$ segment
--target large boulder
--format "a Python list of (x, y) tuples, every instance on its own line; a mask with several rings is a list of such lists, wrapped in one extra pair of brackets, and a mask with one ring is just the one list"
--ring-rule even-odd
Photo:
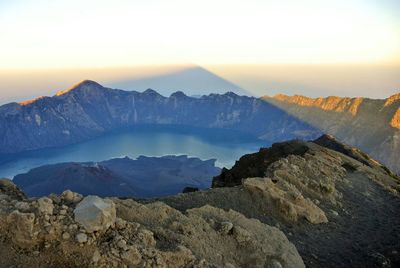
[(301, 218), (305, 218), (311, 223), (316, 224), (329, 222), (323, 210), (309, 199), (304, 197), (295, 185), (289, 183), (283, 180), (275, 182), (269, 178), (248, 178), (243, 181), (244, 188), (248, 191), (261, 203), (265, 203), (265, 207), (269, 207), (269, 211), (289, 221), (296, 222)]
[(73, 192), (70, 190), (65, 190), (60, 196), (62, 200), (63, 200), (68, 203), (76, 203), (82, 200), (82, 198), (83, 198), (81, 194), (74, 192)]
[(34, 246), (37, 242), (34, 231), (35, 214), (31, 213), (23, 213), (16, 210), (9, 214), (7, 218), (7, 222), (9, 226), (9, 231), (12, 236), (12, 241), (18, 246), (22, 248), (29, 248)]
[(112, 200), (107, 199), (103, 199), (97, 196), (87, 196), (75, 207), (74, 213), (75, 221), (81, 224), (89, 234), (96, 231), (104, 231), (106, 230), (115, 223), (116, 215), (116, 210), (115, 205)]
[(53, 213), (54, 207), (52, 199), (51, 199), (47, 197), (43, 197), (39, 199), (38, 198), (37, 204), (38, 202), (38, 210), (41, 214), (48, 215), (52, 215)]

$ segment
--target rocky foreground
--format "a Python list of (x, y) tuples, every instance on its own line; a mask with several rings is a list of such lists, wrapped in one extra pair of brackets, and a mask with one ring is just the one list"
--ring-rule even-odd
[(313, 142), (293, 141), (275, 144), (256, 153), (243, 156), (231, 170), (224, 169), (220, 175), (214, 178), (212, 189), (182, 194), (165, 198), (140, 200), (89, 196), (84, 197), (70, 191), (39, 198), (28, 198), (10, 180), (0, 180), (0, 255), (1, 265), (7, 267), (240, 267), (399, 267), (400, 263), (400, 197), (400, 179), (386, 168), (357, 149), (341, 144), (329, 136), (324, 136)]
[(242, 156), (230, 170), (224, 169), (220, 175), (214, 178), (212, 190), (204, 191), (158, 199), (182, 211), (207, 205), (215, 206), (227, 210), (235, 210), (250, 218), (255, 218), (266, 224), (277, 227), (286, 234), (289, 240), (295, 245), (307, 267), (400, 267), (400, 197), (400, 179), (385, 167), (358, 149), (337, 142), (332, 136), (325, 135), (312, 142), (292, 141), (273, 144), (271, 148), (262, 148), (259, 152)]
[(11, 181), (2, 179), (0, 183), (0, 232), (1, 236), (0, 247), (1, 267), (176, 267), (243, 267), (249, 265), (253, 267), (304, 267), (303, 262), (295, 247), (278, 228), (272, 227), (253, 219), (249, 219), (234, 210), (227, 211), (207, 205), (202, 207), (188, 210), (183, 213), (161, 202), (156, 202), (144, 205), (131, 200), (103, 199), (96, 196), (88, 196), (84, 198), (79, 194), (67, 191), (59, 195), (53, 195), (36, 199), (28, 199)]

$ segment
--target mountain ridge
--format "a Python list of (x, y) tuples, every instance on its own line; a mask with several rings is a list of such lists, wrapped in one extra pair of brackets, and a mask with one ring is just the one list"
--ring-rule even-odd
[(10, 153), (76, 143), (102, 134), (108, 131), (140, 124), (159, 124), (163, 125), (174, 124), (213, 128), (223, 128), (246, 132), (265, 140), (285, 139), (299, 137), (315, 136), (320, 132), (276, 107), (254, 97), (240, 96), (234, 93), (204, 95), (200, 98), (186, 97), (178, 92), (168, 97), (163, 96), (151, 89), (141, 92), (106, 88), (95, 82), (86, 80), (81, 83), (52, 97), (41, 98), (23, 105), (12, 103), (0, 106), (0, 153)]
[(107, 88), (91, 80), (84, 80), (68, 90), (62, 91), (52, 97), (44, 97), (29, 101), (24, 105), (13, 103), (0, 106), (0, 153), (13, 153), (23, 151), (70, 144), (80, 142), (113, 130), (138, 124), (157, 124), (164, 125), (173, 124), (212, 128), (222, 128), (245, 132), (268, 142), (295, 138), (312, 139), (323, 133), (331, 134), (341, 141), (360, 148), (395, 171), (400, 173), (400, 160), (397, 156), (400, 151), (400, 94), (393, 95), (386, 99), (328, 97), (315, 99), (302, 96), (287, 96), (282, 94), (275, 97), (266, 97), (258, 98), (238, 95), (232, 92), (204, 95), (196, 99), (178, 91), (166, 97), (151, 89), (141, 92)]
[[(88, 89), (86, 90), (93, 90), (94, 87), (99, 89), (104, 88), (108, 90), (111, 90), (129, 92), (140, 93), (148, 95), (151, 94), (159, 96), (166, 98), (173, 96), (174, 97), (191, 97), (181, 90), (178, 90), (173, 92), (167, 96), (159, 93), (159, 92), (151, 88), (147, 88), (147, 89), (142, 91), (142, 92), (134, 90), (126, 90), (115, 88), (108, 88), (103, 86), (97, 82), (89, 79), (85, 79), (71, 87), (67, 89), (57, 91), (54, 95), (50, 96), (41, 96), (31, 99), (19, 102), (11, 102), (0, 105), (0, 107), (3, 106), (17, 104), (24, 106), (31, 105), (40, 100), (55, 97), (60, 97), (69, 93), (76, 91)], [(201, 97), (205, 96), (220, 95), (243, 96), (252, 97), (250, 96), (238, 94), (229, 90), (224, 93), (210, 93), (199, 96)]]
[(86, 195), (94, 194), (100, 196), (113, 196), (117, 197), (132, 196), (140, 198), (156, 196), (170, 195), (180, 193), (186, 186), (195, 187), (199, 189), (208, 188), (211, 183), (212, 177), (218, 174), (220, 169), (214, 166), (216, 159), (202, 160), (184, 155), (174, 156), (152, 157), (140, 156), (136, 159), (132, 159), (128, 157), (120, 158), (115, 158), (98, 162), (69, 162), (45, 165), (31, 169), (29, 172), (18, 175), (14, 177), (13, 182), (29, 196), (43, 196), (52, 193), (60, 194), (67, 189)]
[(54, 96), (61, 96), (70, 92), (74, 90), (78, 90), (83, 87), (91, 87), (89, 86), (101, 87), (101, 85), (95, 81), (86, 79), (76, 84), (70, 88), (65, 90), (61, 90), (57, 92), (56, 93)]
[(261, 98), (266, 101), (280, 108), (299, 119), (304, 121), (326, 133), (334, 136), (343, 142), (362, 149), (373, 156), (377, 160), (382, 162), (395, 171), (400, 173), (400, 161), (397, 156), (400, 152), (400, 93), (381, 99), (335, 97), (317, 98), (310, 98), (298, 95), (293, 96), (281, 95), (273, 97), (265, 96)]

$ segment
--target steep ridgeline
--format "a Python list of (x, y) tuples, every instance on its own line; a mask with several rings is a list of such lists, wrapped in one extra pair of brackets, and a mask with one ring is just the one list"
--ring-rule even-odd
[(318, 131), (301, 121), (274, 106), (256, 98), (227, 93), (222, 95), (212, 94), (198, 98), (187, 97), (183, 92), (176, 92), (169, 97), (165, 97), (150, 89), (141, 93), (134, 91), (126, 91), (106, 88), (93, 81), (84, 81), (68, 90), (62, 91), (51, 97), (44, 97), (22, 103), (12, 103), (0, 106), (0, 153), (11, 153), (54, 146), (64, 145), (82, 141), (115, 129), (134, 126), (136, 124), (171, 124), (210, 128), (225, 128), (244, 132), (269, 141), (283, 140), (297, 137), (306, 138), (315, 137)]
[(206, 204), (219, 207), (227, 211), (233, 210), (241, 213), (247, 217), (257, 219), (264, 223), (276, 226), (286, 234), (291, 242), (295, 244), (307, 267), (400, 267), (400, 216), (400, 179), (365, 153), (357, 149), (341, 143), (330, 136), (324, 135), (312, 142), (295, 140), (273, 144), (270, 148), (263, 148), (257, 152), (242, 156), (230, 170), (224, 169), (220, 176), (214, 177), (212, 189), (158, 199), (177, 209), (184, 211), (188, 209), (200, 207)]
[(363, 98), (346, 98), (336, 97), (318, 98), (314, 99), (301, 96), (295, 96), (277, 95), (273, 97), (263, 97), (262, 99), (280, 108), (301, 120), (302, 120), (319, 129), (325, 133), (333, 135), (343, 142), (359, 148), (370, 154), (371, 156), (380, 161), (396, 172), (400, 172), (400, 93), (383, 100), (378, 100)]
[(193, 187), (201, 189), (208, 188), (211, 184), (212, 177), (220, 173), (220, 168), (216, 167), (214, 159), (204, 161), (197, 158), (193, 158), (183, 155), (179, 156), (148, 157), (142, 156), (135, 160), (128, 158), (117, 158), (105, 161), (95, 163), (91, 162), (83, 163), (64, 163), (47, 165), (32, 169), (27, 173), (15, 176), (14, 183), (24, 191), (29, 196), (43, 196), (52, 193), (60, 194), (67, 189), (78, 192), (84, 195), (115, 196), (122, 197), (126, 196), (145, 197), (149, 197), (170, 195), (179, 193), (186, 187)]

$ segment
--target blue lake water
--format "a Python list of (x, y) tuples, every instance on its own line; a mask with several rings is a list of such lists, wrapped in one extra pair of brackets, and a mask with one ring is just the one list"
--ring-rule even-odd
[(80, 143), (62, 147), (39, 150), (0, 157), (0, 177), (6, 177), (11, 178), (18, 174), (27, 172), (31, 169), (42, 165), (55, 163), (66, 162), (100, 161), (118, 157), (127, 156), (131, 158), (136, 158), (141, 155), (150, 156), (177, 155), (185, 154), (189, 156), (198, 157), (203, 160), (210, 159), (216, 159), (216, 166), (230, 168), (243, 154), (258, 151), (260, 147), (271, 145), (260, 140), (227, 130), (219, 130), (165, 127), (141, 127), (112, 133)]

